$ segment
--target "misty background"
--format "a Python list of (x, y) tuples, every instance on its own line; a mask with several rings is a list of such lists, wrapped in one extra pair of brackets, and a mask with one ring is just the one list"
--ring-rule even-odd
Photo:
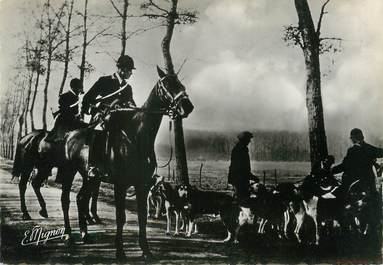
[[(281, 0), (276, 1), (262, 0), (179, 0), (179, 8), (198, 10), (199, 21), (191, 25), (177, 25), (172, 39), (171, 50), (176, 71), (186, 59), (179, 75), (195, 107), (194, 111), (184, 122), (188, 157), (226, 159), (228, 151), (235, 142), (236, 133), (243, 130), (256, 132), (251, 155), (256, 159), (308, 160), (307, 113), (305, 103), (305, 82), (306, 76), (303, 55), (300, 47), (288, 47), (283, 40), (283, 26), (296, 25), (298, 20), (293, 1)], [(339, 53), (326, 53), (321, 56), (322, 90), (325, 123), (330, 152), (341, 158), (349, 144), (348, 138), (349, 130), (357, 126), (364, 131), (367, 141), (379, 145), (383, 144), (383, 93), (382, 89), (383, 57), (383, 30), (382, 26), (383, 1), (369, 0), (332, 0), (327, 7), (328, 14), (324, 16), (321, 33), (323, 37), (337, 37), (343, 39)], [(42, 1), (12, 0), (0, 0), (0, 57), (0, 87), (2, 98), (7, 96), (4, 92), (14, 76), (18, 50), (22, 45), (20, 36), (26, 32), (37, 31), (33, 22), (38, 15)], [(165, 27), (159, 27), (127, 39), (127, 52), (135, 61), (136, 68), (130, 80), (137, 105), (142, 105), (158, 78), (155, 69), (156, 65), (163, 66), (161, 41), (165, 33)], [(119, 57), (120, 41), (107, 35), (98, 39), (88, 49), (88, 60), (95, 69), (85, 77), (84, 90), (88, 90), (101, 75), (112, 74), (115, 70), (115, 60)], [(89, 9), (94, 31), (110, 24), (109, 33), (117, 33), (120, 29), (120, 21), (109, 17), (117, 15), (108, 0), (89, 0)], [(130, 1), (128, 25), (128, 30), (154, 26), (153, 22), (137, 16), (143, 12), (139, 9), (140, 1)], [(50, 88), (48, 108), (57, 109), (58, 90), (63, 67), (58, 63), (54, 63)], [(168, 118), (165, 118), (159, 133), (158, 145), (159, 153), (166, 155), (168, 151)], [(70, 65), (68, 80), (79, 75), (80, 48)], [(315, 25), (318, 18), (323, 1), (309, 1)], [(274, 151), (265, 151), (263, 155), (256, 152), (261, 149), (260, 142), (271, 145)], [(270, 155), (284, 146), (290, 149), (278, 157)], [(36, 118), (40, 116), (42, 105), (37, 102)], [(48, 114), (48, 128), (53, 127), (53, 118)], [(83, 1), (76, 1), (75, 8), (81, 10)], [(38, 100), (42, 100), (42, 88), (38, 95)], [(37, 120), (37, 127), (41, 127), (41, 121)], [(79, 23), (80, 17), (73, 19)], [(200, 145), (208, 149), (204, 151)]]

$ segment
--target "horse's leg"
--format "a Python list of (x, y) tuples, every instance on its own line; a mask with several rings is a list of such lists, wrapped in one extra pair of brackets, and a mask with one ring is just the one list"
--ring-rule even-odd
[(283, 229), (285, 237), (288, 238), (288, 225), (290, 221), (290, 215), (288, 210), (287, 209), (284, 213), (284, 227)]
[(152, 195), (151, 191), (149, 191), (147, 198), (147, 213), (148, 211), (147, 215), (148, 219), (151, 215), (150, 214), (150, 207)]
[[(163, 203), (162, 197), (160, 196), (158, 196), (156, 202), (157, 202), (156, 209), (155, 218), (158, 219), (160, 218), (162, 205)], [(148, 210), (149, 212), (149, 207)]]
[(178, 230), (179, 224), (179, 212), (176, 210), (174, 210), (175, 216), (176, 217), (175, 222), (175, 231), (174, 235), (176, 236), (179, 235), (179, 228)]
[(64, 219), (64, 222), (65, 232), (69, 237), (69, 244), (72, 243), (71, 231), (69, 215), (70, 197), (70, 192), (72, 184), (75, 174), (75, 170), (66, 169), (62, 167), (58, 168), (58, 174), (64, 174), (62, 177), (63, 182), (62, 184), (62, 188), (61, 201)]
[(126, 187), (122, 185), (119, 185), (115, 184), (114, 187), (115, 204), (116, 210), (116, 220), (117, 228), (115, 241), (116, 249), (116, 257), (118, 261), (122, 261), (126, 260), (126, 256), (124, 252), (123, 245), (123, 236), (122, 238), (123, 231), (123, 227), (126, 221), (125, 209), (125, 205)]
[(31, 220), (31, 218), (28, 212), (25, 202), (25, 193), (27, 186), (28, 180), (30, 176), (30, 174), (33, 168), (30, 169), (30, 171), (29, 168), (23, 171), (20, 178), (19, 187), (20, 203), (21, 203), (22, 219), (25, 220)]
[(97, 213), (97, 204), (101, 180), (97, 178), (98, 179), (92, 180), (92, 187), (91, 200), (92, 198), (91, 205), (91, 211), (92, 217), (95, 221), (96, 224), (101, 224), (102, 222)]
[(49, 168), (45, 166), (40, 166), (38, 169), (37, 175), (32, 179), (32, 186), (33, 188), (41, 208), (41, 210), (39, 212), (40, 215), (45, 218), (48, 218), (48, 214), (46, 208), (46, 204), (40, 190), (41, 186), (44, 181), (49, 175)]
[(152, 257), (147, 241), (146, 229), (147, 221), (147, 217), (146, 198), (148, 193), (148, 189), (146, 188), (142, 185), (143, 186), (137, 186), (135, 187), (136, 191), (137, 205), (138, 218), (139, 226), (139, 244), (143, 252), (143, 257), (146, 259), (151, 259)]
[(170, 207), (170, 203), (167, 201), (165, 201), (166, 216), (167, 220), (167, 226), (165, 234), (168, 235), (170, 235), (171, 224)]
[(83, 183), (81, 188), (77, 195), (76, 199), (78, 211), (78, 216), (80, 232), (81, 238), (85, 244), (88, 240), (88, 236), (87, 229), (86, 216), (88, 213), (88, 208), (91, 189), (90, 184), (87, 178), (85, 177), (87, 176), (86, 172), (80, 172), (83, 177)]

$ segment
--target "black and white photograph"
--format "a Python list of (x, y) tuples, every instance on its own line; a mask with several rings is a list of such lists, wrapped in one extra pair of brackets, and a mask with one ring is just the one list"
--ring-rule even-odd
[(383, 1), (377, 0), (0, 0), (0, 264), (334, 264), (382, 264), (383, 104)]

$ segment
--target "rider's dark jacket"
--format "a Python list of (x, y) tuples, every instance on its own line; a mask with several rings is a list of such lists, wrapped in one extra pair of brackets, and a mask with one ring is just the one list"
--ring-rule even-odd
[(98, 97), (105, 98), (101, 100), (102, 106), (108, 106), (117, 99), (119, 100), (119, 104), (123, 106), (137, 106), (133, 100), (132, 87), (119, 77), (117, 73), (114, 74), (107, 76), (100, 77), (96, 82), (84, 96), (82, 103), (82, 112), (90, 114), (93, 116), (95, 114), (91, 107), (95, 105), (98, 101), (95, 99)]
[(67, 119), (75, 119), (76, 117), (79, 113), (79, 103), (78, 105), (79, 97), (71, 90), (65, 93), (64, 93), (59, 96), (59, 114)]
[(77, 129), (86, 125), (80, 120), (79, 115), (79, 97), (72, 90), (68, 90), (70, 91), (64, 93), (59, 96), (59, 110), (56, 117), (54, 126), (47, 138), (48, 141), (53, 140), (60, 141), (64, 139), (65, 134), (69, 131)]
[(360, 144), (355, 144), (349, 148), (346, 155), (341, 164), (333, 167), (332, 171), (334, 174), (344, 172), (344, 177), (342, 181), (344, 184), (349, 185), (354, 181), (359, 180), (367, 187), (371, 188), (375, 191), (375, 176), (373, 170), (373, 165), (376, 158), (383, 157), (383, 149), (371, 145), (364, 142)]

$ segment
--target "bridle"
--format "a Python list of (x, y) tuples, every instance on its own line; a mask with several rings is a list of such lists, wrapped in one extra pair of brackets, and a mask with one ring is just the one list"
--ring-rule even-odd
[(167, 106), (166, 108), (162, 108), (158, 110), (152, 110), (145, 108), (140, 107), (136, 107), (118, 108), (110, 110), (111, 113), (116, 112), (135, 112), (140, 111), (145, 113), (166, 115), (172, 118), (172, 119), (176, 118), (179, 114), (177, 109), (182, 100), (188, 98), (188, 95), (184, 89), (174, 96), (170, 93), (164, 84), (164, 80), (169, 76), (164, 76), (158, 80), (155, 87), (157, 96), (158, 96), (163, 104)]
[(184, 89), (174, 96), (168, 91), (164, 84), (164, 80), (169, 76), (165, 76), (161, 78), (160, 78), (156, 85), (156, 92), (157, 94), (160, 98), (163, 104), (167, 105), (166, 111), (168, 112), (166, 114), (173, 118), (177, 116), (177, 109), (181, 101), (188, 98), (188, 96), (185, 90)]

